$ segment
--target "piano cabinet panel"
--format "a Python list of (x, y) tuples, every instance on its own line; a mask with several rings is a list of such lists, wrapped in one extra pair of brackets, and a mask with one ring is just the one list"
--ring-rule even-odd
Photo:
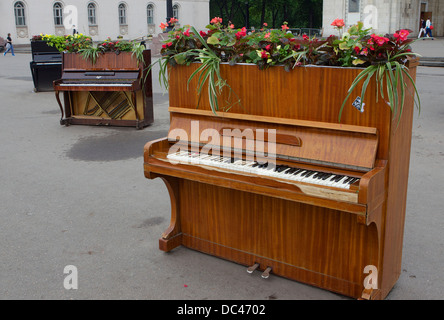
[(172, 243), (168, 246), (168, 239), (164, 237), (160, 240), (162, 250), (168, 251), (180, 244), (190, 248), (247, 266), (260, 263), (260, 271), (271, 267), (274, 274), (305, 283), (327, 289), (350, 297), (359, 298), (364, 290), (364, 268), (368, 265), (379, 266), (379, 247), (378, 234), (375, 223), (368, 226), (358, 224), (354, 215), (344, 212), (230, 189), (181, 179), (175, 181), (168, 189), (176, 188), (173, 194), (180, 194), (180, 199), (174, 196), (173, 221), (177, 226), (170, 226), (168, 230), (181, 230), (179, 235), (175, 232), (169, 236)]
[[(66, 124), (108, 124), (116, 126), (135, 126), (141, 128), (152, 123), (153, 121), (153, 110), (148, 106), (152, 106), (152, 97), (146, 97), (143, 92), (140, 90), (135, 92), (133, 98), (133, 92), (119, 92), (119, 100), (124, 100), (124, 93), (132, 102), (134, 97), (136, 102), (137, 110), (137, 117), (133, 108), (131, 106), (128, 111), (120, 117), (112, 118), (104, 112), (100, 115), (84, 114), (85, 108), (88, 101), (89, 109), (92, 109), (96, 104), (89, 91), (69, 91), (63, 92), (64, 96), (64, 109), (65, 119), (61, 120)], [(118, 92), (91, 92), (94, 94), (115, 94)], [(109, 108), (110, 111), (116, 104), (114, 103)]]

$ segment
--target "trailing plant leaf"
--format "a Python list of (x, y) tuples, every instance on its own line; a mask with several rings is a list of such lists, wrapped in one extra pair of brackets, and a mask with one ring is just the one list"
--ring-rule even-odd
[(89, 47), (91, 48), (82, 49), (80, 52), (80, 53), (85, 60), (89, 60), (94, 65), (96, 62), (99, 55), (101, 51), (99, 48), (95, 47)]

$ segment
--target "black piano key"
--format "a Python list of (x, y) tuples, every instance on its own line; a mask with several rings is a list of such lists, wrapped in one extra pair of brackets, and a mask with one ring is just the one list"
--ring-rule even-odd
[(324, 175), (325, 176), (321, 179), (323, 180), (327, 180), (327, 179), (332, 177), (334, 175), (332, 174), (328, 174)]
[(345, 177), (342, 175), (337, 175), (335, 179), (333, 180), (336, 182), (338, 182), (343, 178)]
[(353, 177), (348, 177), (343, 183), (343, 184), (347, 184), (352, 178)]
[(311, 177), (314, 173), (315, 175), (315, 171), (313, 171), (309, 172), (306, 176), (305, 174), (305, 177)]

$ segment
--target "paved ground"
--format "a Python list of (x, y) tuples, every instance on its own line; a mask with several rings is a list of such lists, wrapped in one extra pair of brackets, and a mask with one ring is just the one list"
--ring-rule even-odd
[[(59, 125), (60, 113), (53, 93), (34, 93), (29, 66), (30, 54), (0, 57), (0, 112), (0, 299), (241, 299), (327, 299), (340, 300), (348, 298), (272, 275), (268, 280), (261, 279), (259, 272), (249, 275), (242, 266), (183, 248), (179, 248), (168, 254), (158, 251), (158, 238), (168, 225), (170, 206), (167, 190), (160, 180), (149, 181), (143, 177), (143, 147), (146, 142), (165, 135), (168, 128), (167, 95), (162, 95), (160, 87), (155, 86), (155, 125), (145, 129), (75, 126), (65, 127)], [(444, 288), (442, 269), (444, 262), (443, 247), (442, 191), (444, 148), (442, 131), (444, 122), (443, 91), (444, 69), (420, 67), (417, 81), (423, 104), (422, 114), (414, 119), (413, 141), (403, 257), (402, 275), (388, 298), (393, 300), (416, 299), (442, 299)], [(64, 290), (64, 267), (72, 264), (78, 268), (79, 290)], [(443, 54), (436, 40), (437, 52)]]

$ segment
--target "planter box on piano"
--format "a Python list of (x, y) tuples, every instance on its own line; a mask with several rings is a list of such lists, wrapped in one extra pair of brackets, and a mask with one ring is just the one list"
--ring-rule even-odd
[[(133, 126), (140, 130), (153, 122), (153, 103), (151, 74), (146, 74), (146, 68), (151, 62), (151, 54), (150, 50), (143, 51), (144, 63), (137, 61), (136, 57), (130, 52), (122, 52), (118, 54), (111, 52), (100, 54), (95, 64), (76, 53), (63, 53), (62, 78), (54, 82), (54, 88), (56, 92), (56, 97), (62, 114), (61, 125), (77, 124), (90, 125)], [(63, 100), (59, 97), (60, 92), (64, 93)]]
[[(259, 270), (278, 275), (359, 299), (384, 299), (400, 276), (414, 102), (414, 96), (407, 95), (400, 123), (382, 98), (376, 101), (376, 86), (373, 80), (367, 90), (364, 112), (357, 110), (352, 104), (361, 93), (361, 86), (357, 87), (347, 102), (340, 123), (339, 116), (342, 103), (352, 82), (363, 69), (307, 66), (287, 72), (280, 66), (261, 71), (254, 65), (221, 65), (221, 73), (234, 92), (225, 92), (219, 101), (229, 104), (229, 112), (211, 112), (205, 88), (200, 100), (196, 93), (197, 77), (187, 86), (187, 81), (198, 65), (170, 67), (169, 91), (171, 122), (169, 136), (146, 144), (144, 171), (147, 179), (162, 178), (167, 185), (171, 201), (171, 224), (159, 240), (160, 249), (167, 252), (181, 245), (244, 265)], [(244, 156), (252, 149), (247, 139), (258, 139), (259, 130), (276, 129), (276, 163), (293, 174), (270, 175), (266, 169), (240, 164), (202, 159), (197, 162), (187, 154), (174, 153), (180, 145), (183, 151), (211, 146), (232, 147), (235, 139), (241, 139)], [(328, 185), (317, 180), (297, 177), (311, 171), (327, 179)], [(209, 139), (201, 134), (208, 128), (221, 135)], [(409, 61), (409, 72), (415, 80), (417, 61)], [(250, 128), (254, 138), (238, 135), (242, 133)], [(412, 84), (408, 82), (407, 92), (413, 92)]]

